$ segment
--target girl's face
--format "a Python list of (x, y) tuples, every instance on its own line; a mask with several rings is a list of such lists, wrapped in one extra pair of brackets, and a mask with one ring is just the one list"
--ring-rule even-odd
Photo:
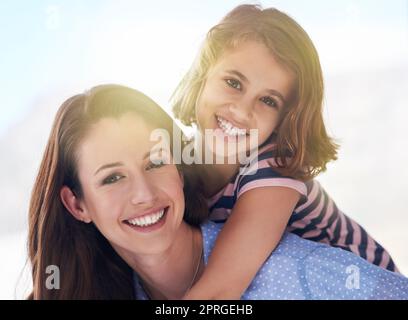
[[(152, 254), (161, 252), (170, 246), (182, 222), (184, 209), (183, 182), (175, 165), (169, 163), (170, 155), (164, 150), (157, 148), (157, 142), (150, 141), (150, 135), (152, 128), (143, 119), (132, 113), (128, 113), (118, 118), (103, 118), (92, 127), (77, 150), (79, 179), (83, 190), (83, 198), (80, 203), (83, 208), (82, 217), (91, 220), (116, 250), (141, 254)], [(163, 160), (164, 164), (156, 164), (158, 160)]]
[(213, 129), (216, 137), (225, 141), (238, 137), (239, 140), (249, 139), (249, 129), (258, 129), (258, 146), (267, 140), (277, 126), (280, 112), (285, 107), (289, 100), (294, 81), (294, 74), (278, 63), (268, 48), (259, 42), (253, 41), (248, 41), (240, 44), (234, 49), (225, 52), (213, 67), (209, 71), (205, 84), (196, 106), (197, 123), (200, 130), (203, 134), (205, 129)]

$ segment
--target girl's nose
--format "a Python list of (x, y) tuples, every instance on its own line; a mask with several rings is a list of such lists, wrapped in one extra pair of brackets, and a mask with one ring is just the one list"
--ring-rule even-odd
[(229, 110), (232, 115), (233, 115), (234, 119), (235, 120), (243, 125), (246, 125), (253, 115), (252, 113), (253, 111), (253, 107), (251, 102), (247, 101), (243, 101), (239, 103), (234, 103), (229, 106)]
[(157, 196), (155, 192), (155, 188), (154, 187), (147, 178), (143, 175), (138, 175), (140, 176), (136, 177), (132, 187), (131, 204), (135, 205), (152, 204), (156, 200)]

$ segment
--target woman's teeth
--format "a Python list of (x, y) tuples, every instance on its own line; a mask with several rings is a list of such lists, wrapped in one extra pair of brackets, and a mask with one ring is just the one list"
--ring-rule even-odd
[(220, 117), (216, 117), (219, 127), (221, 128), (224, 133), (230, 136), (245, 136), (246, 134), (246, 129), (242, 129), (234, 126), (228, 121)]
[(156, 223), (163, 217), (164, 213), (165, 210), (163, 209), (155, 213), (141, 217), (136, 218), (129, 220), (127, 220), (128, 223), (132, 225), (136, 225), (142, 227), (150, 226), (151, 225)]

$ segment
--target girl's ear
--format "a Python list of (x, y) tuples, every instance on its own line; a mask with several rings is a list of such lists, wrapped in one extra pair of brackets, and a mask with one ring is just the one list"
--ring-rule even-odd
[(61, 187), (60, 196), (62, 202), (65, 207), (74, 217), (76, 219), (85, 223), (89, 223), (92, 221), (87, 211), (84, 207), (81, 200), (76, 197), (76, 196), (69, 187), (65, 186)]

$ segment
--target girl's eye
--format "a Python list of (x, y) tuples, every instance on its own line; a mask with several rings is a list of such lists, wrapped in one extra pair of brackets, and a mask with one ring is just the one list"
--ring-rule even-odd
[(266, 96), (267, 97), (262, 97), (260, 100), (267, 105), (271, 107), (277, 108), (278, 106), (278, 104), (275, 99), (274, 99), (270, 97)]
[(150, 161), (146, 168), (146, 170), (150, 171), (148, 170), (159, 168), (165, 165), (165, 164), (163, 160), (155, 160), (154, 163)]
[(241, 90), (241, 84), (238, 80), (232, 79), (226, 79), (226, 83), (231, 87), (235, 89)]
[(109, 176), (103, 180), (102, 184), (104, 185), (108, 184), (112, 184), (122, 179), (123, 177), (124, 179), (124, 176), (117, 174), (113, 174)]

